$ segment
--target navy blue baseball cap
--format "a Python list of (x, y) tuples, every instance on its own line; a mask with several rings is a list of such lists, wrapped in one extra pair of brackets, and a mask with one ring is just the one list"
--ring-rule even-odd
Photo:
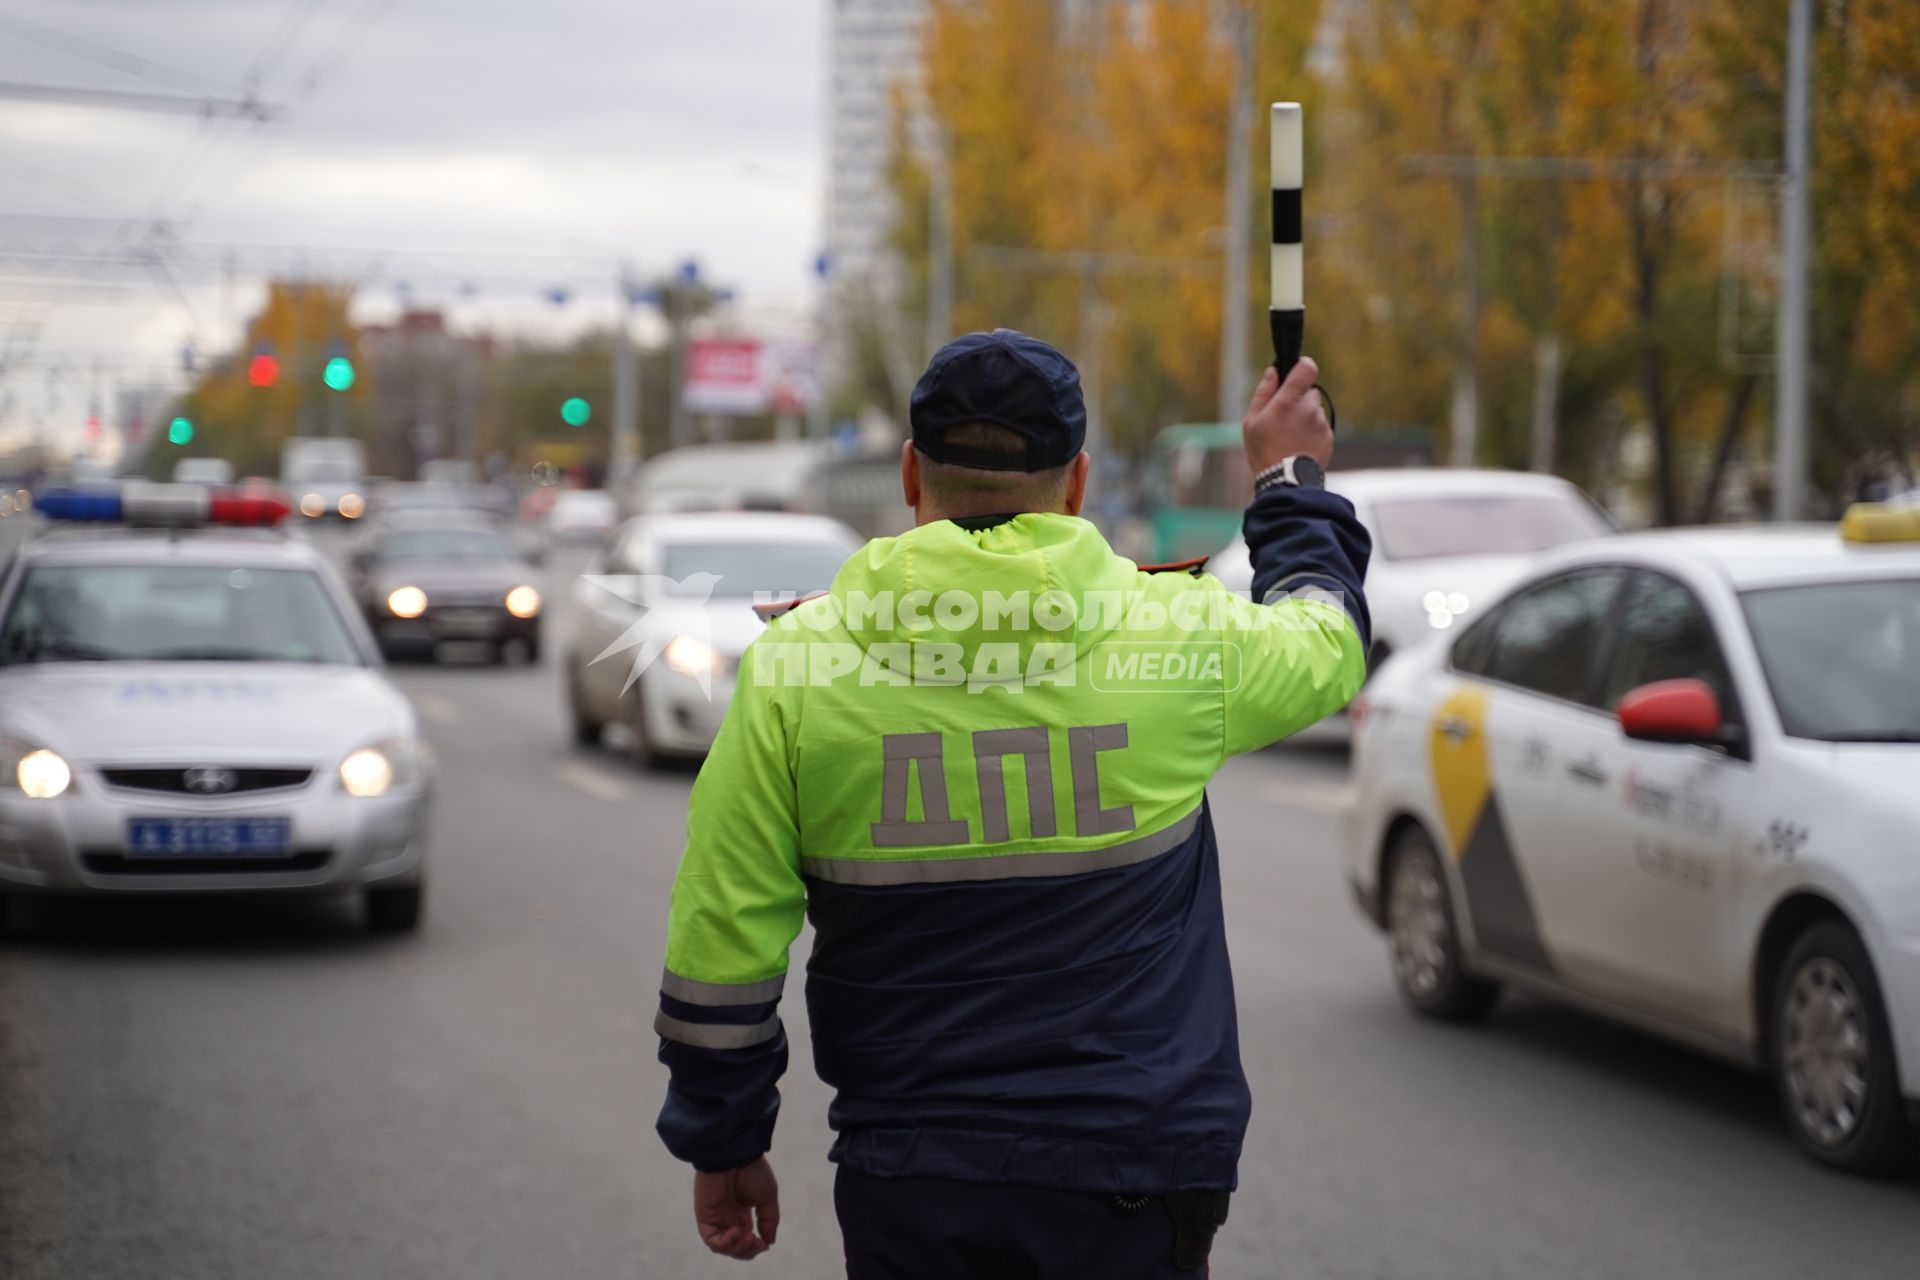
[[(1020, 332), (1005, 328), (962, 335), (937, 351), (912, 393), (909, 413), (913, 447), (936, 461), (977, 469), (1035, 472), (1067, 465), (1084, 449), (1086, 413), (1078, 368), (1054, 346)], [(947, 432), (967, 424), (985, 422), (1007, 427), (1027, 440), (1024, 456), (948, 444)]]

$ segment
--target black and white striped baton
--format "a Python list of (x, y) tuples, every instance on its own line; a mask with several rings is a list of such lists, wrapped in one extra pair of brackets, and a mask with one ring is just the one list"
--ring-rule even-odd
[[(1271, 198), (1270, 325), (1275, 354), (1274, 366), (1283, 381), (1300, 358), (1304, 333), (1303, 195), (1304, 139), (1301, 104), (1285, 102), (1272, 104), (1270, 142)], [(1334, 419), (1333, 401), (1323, 388), (1316, 386), (1326, 407), (1330, 425)]]

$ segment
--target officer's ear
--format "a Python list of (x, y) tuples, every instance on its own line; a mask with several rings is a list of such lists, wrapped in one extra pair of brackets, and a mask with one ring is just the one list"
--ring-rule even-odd
[(1090, 470), (1091, 456), (1083, 450), (1076, 457), (1070, 465), (1065, 502), (1066, 515), (1079, 516), (1083, 507)]
[(909, 439), (902, 446), (901, 471), (902, 490), (905, 503), (909, 508), (918, 512), (923, 497), (917, 452)]

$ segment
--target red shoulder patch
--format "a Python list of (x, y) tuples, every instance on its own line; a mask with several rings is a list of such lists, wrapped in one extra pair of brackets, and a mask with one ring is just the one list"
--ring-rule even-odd
[(771, 621), (780, 617), (802, 604), (829, 594), (826, 590), (792, 600), (761, 602), (755, 602), (751, 607), (763, 621)]
[(1203, 571), (1211, 556), (1202, 556), (1180, 561), (1155, 564), (1142, 564), (1137, 566), (1140, 571), (1149, 573), (1170, 572), (1185, 572), (1197, 578)]

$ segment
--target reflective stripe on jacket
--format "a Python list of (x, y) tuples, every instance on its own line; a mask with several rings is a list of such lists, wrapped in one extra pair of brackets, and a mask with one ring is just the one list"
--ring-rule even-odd
[(1025, 514), (982, 529), (944, 521), (868, 544), (841, 570), (829, 594), (782, 615), (747, 651), (725, 721), (692, 793), (686, 851), (675, 883), (658, 1028), (672, 1083), (657, 1127), (673, 1153), (705, 1169), (736, 1167), (769, 1149), (788, 1046), (778, 1012), (791, 944), (807, 917), (817, 930), (806, 986), (816, 1070), (833, 1090), (834, 1157), (863, 1172), (1134, 1192), (1231, 1186), (1251, 1105), (1239, 1060), (1214, 837), (1203, 789), (1224, 758), (1277, 740), (1342, 708), (1365, 678), (1367, 538), (1346, 500), (1319, 490), (1270, 489), (1247, 510), (1256, 602), (1235, 597), (1211, 577), (1141, 572), (1077, 517)]

